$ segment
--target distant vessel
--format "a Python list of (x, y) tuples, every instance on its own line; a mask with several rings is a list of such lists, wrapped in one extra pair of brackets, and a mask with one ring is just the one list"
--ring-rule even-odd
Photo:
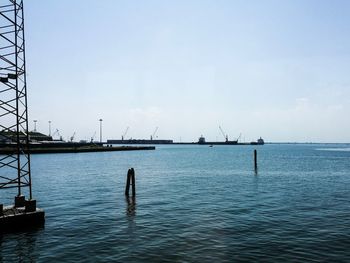
[(204, 136), (202, 134), (199, 138), (197, 143), (201, 145), (210, 145), (211, 148), (214, 145), (264, 145), (264, 141), (261, 137), (256, 141), (245, 143), (239, 143), (238, 140), (229, 141), (226, 136), (226, 140), (221, 142), (208, 142), (206, 141)]
[(230, 141), (229, 141), (226, 136), (226, 140), (223, 142), (206, 142), (205, 137), (204, 138), (202, 134), (201, 136), (198, 140), (198, 144), (205, 145), (234, 145), (238, 144), (238, 140)]
[(260, 137), (257, 142), (259, 142), (257, 143), (263, 145), (264, 144), (264, 140)]
[(107, 144), (152, 144), (173, 144), (173, 140), (158, 140), (160, 139), (154, 140), (152, 137), (152, 140), (146, 139), (124, 139), (120, 140), (116, 139), (109, 139), (107, 140)]
[(198, 144), (206, 144), (205, 137), (204, 138), (202, 134), (198, 141)]
[(252, 142), (249, 144), (256, 145), (264, 145), (264, 141), (261, 136), (256, 142)]

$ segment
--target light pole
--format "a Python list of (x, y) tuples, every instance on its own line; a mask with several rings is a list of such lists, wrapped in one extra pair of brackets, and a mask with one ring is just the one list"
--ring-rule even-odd
[(37, 120), (33, 120), (34, 124), (34, 132), (38, 131), (36, 129)]
[(99, 118), (100, 124), (100, 143), (102, 143), (102, 121), (104, 120), (100, 119)]
[(51, 136), (51, 121), (48, 121), (49, 125), (49, 136)]

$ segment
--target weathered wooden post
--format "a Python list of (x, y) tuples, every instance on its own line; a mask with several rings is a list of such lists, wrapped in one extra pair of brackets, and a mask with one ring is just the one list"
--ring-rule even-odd
[(130, 179), (131, 169), (128, 169), (127, 175), (126, 186), (125, 191), (125, 195), (127, 196), (129, 195), (130, 183)]
[(135, 176), (135, 172), (133, 168), (132, 168), (128, 170), (127, 177), (125, 193), (126, 196), (129, 196), (130, 185), (132, 185), (132, 196), (134, 196), (136, 195), (136, 191)]
[(136, 188), (135, 177), (135, 173), (134, 168), (131, 168), (131, 175), (132, 191), (132, 196), (135, 196), (136, 194)]
[(254, 167), (256, 173), (258, 168), (257, 163), (257, 151), (255, 148), (254, 153)]

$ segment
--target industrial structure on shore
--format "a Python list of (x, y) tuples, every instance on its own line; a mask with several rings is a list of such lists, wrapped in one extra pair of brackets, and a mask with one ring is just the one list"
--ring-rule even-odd
[[(46, 148), (52, 149), (55, 148), (67, 148), (71, 147), (75, 149), (79, 147), (101, 147), (105, 144), (110, 145), (138, 145), (181, 144), (188, 145), (188, 144), (211, 145), (264, 145), (264, 140), (260, 137), (258, 140), (250, 142), (240, 142), (241, 135), (235, 140), (229, 140), (228, 135), (224, 133), (221, 127), (219, 127), (224, 137), (224, 141), (207, 141), (202, 134), (196, 142), (175, 142), (171, 139), (154, 139), (158, 127), (157, 127), (155, 131), (150, 137), (150, 139), (132, 139), (134, 138), (125, 139), (129, 127), (128, 126), (121, 139), (109, 139), (105, 142), (93, 141), (94, 135), (90, 141), (85, 140), (81, 140), (78, 142), (74, 141), (75, 133), (70, 138), (68, 141), (64, 141), (60, 135), (60, 139), (54, 139), (55, 132), (52, 136), (41, 133), (35, 130), (28, 133), (29, 144), (31, 149)], [(1, 154), (1, 148), (7, 147), (8, 149), (10, 145), (15, 143), (17, 138), (17, 133), (13, 131), (8, 131), (4, 130), (0, 132), (0, 152)], [(19, 139), (23, 141), (27, 135), (23, 132), (19, 132)]]
[(107, 144), (146, 144), (150, 145), (157, 144), (182, 144), (187, 145), (191, 144), (208, 145), (264, 145), (264, 140), (260, 137), (257, 141), (247, 142), (249, 143), (244, 142), (240, 142), (241, 134), (239, 136), (236, 140), (229, 141), (228, 136), (224, 131), (220, 125), (219, 128), (224, 138), (224, 141), (213, 141), (207, 142), (204, 136), (202, 134), (199, 138), (197, 142), (174, 142), (173, 140), (169, 139), (154, 139), (155, 137), (156, 132), (158, 131), (158, 127), (157, 127), (152, 135), (151, 135), (149, 140), (145, 139), (135, 139), (131, 138), (129, 139), (125, 139), (127, 134), (129, 130), (128, 126), (126, 130), (124, 133), (121, 137), (121, 139), (109, 139), (107, 140)]
[[(35, 131), (26, 133), (22, 132), (18, 132), (18, 137), (21, 142), (25, 141), (28, 134), (28, 143), (27, 147), (22, 151), (27, 154), (46, 153), (74, 153), (87, 152), (120, 151), (143, 150), (154, 150), (156, 147), (136, 146), (121, 146), (117, 147), (109, 144), (106, 145), (102, 142), (97, 142), (92, 140), (89, 142), (81, 140), (78, 142), (73, 141), (74, 137), (73, 135), (69, 141), (59, 140), (54, 140), (51, 135), (46, 135), (42, 133)], [(0, 132), (0, 154), (17, 154), (17, 132), (4, 130)]]
[(132, 144), (138, 144), (142, 145), (145, 144), (150, 145), (163, 144), (167, 145), (171, 144), (184, 145), (196, 145), (194, 144), (203, 145), (264, 145), (264, 140), (260, 137), (257, 141), (249, 142), (239, 142), (236, 140), (232, 141), (226, 140), (228, 141), (207, 141), (206, 142), (205, 137), (201, 136), (198, 140), (197, 142), (175, 142), (172, 140), (158, 140), (136, 139), (129, 139), (125, 140), (109, 139), (107, 140), (107, 144), (117, 144), (122, 145), (127, 144), (125, 145)]

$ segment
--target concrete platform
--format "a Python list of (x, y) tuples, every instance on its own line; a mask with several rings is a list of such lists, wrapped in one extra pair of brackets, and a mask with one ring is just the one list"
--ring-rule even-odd
[(15, 231), (28, 228), (35, 227), (43, 226), (45, 221), (45, 214), (44, 210), (38, 208), (33, 212), (26, 212), (25, 207), (21, 207), (17, 208), (13, 206), (8, 206), (3, 208), (3, 212), (0, 216), (0, 231), (2, 232)]

